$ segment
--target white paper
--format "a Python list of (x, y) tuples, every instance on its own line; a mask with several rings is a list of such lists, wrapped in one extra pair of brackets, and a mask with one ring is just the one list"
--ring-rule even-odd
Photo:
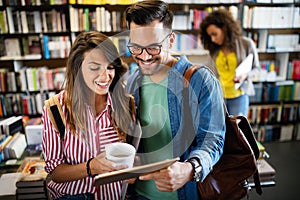
[(7, 195), (15, 195), (16, 193), (16, 183), (19, 178), (21, 174), (22, 173), (5, 173), (4, 175), (3, 173), (0, 179), (0, 186), (1, 184), (0, 191), (0, 196)]
[[(235, 71), (236, 75), (234, 76), (238, 77), (242, 75), (242, 74), (249, 73), (251, 71), (253, 62), (253, 54), (249, 54), (243, 61), (236, 69)], [(237, 89), (241, 86), (242, 82), (238, 83), (235, 83), (235, 89)]]
[(28, 145), (42, 144), (42, 137), (43, 125), (27, 125), (25, 128), (25, 130), (27, 142)]

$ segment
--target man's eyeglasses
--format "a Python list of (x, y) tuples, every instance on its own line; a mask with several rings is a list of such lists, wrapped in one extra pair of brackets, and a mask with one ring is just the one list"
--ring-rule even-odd
[(161, 42), (152, 44), (147, 46), (146, 47), (142, 46), (132, 43), (133, 44), (128, 44), (127, 46), (129, 50), (132, 55), (138, 55), (142, 54), (143, 50), (145, 49), (148, 54), (153, 56), (156, 55), (160, 54), (161, 50), (162, 44), (171, 34), (171, 33), (167, 35)]

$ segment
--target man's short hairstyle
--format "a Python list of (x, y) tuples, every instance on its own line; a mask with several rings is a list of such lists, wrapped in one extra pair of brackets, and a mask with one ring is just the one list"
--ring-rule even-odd
[(141, 1), (134, 4), (127, 8), (125, 12), (126, 16), (126, 20), (128, 29), (130, 29), (130, 23), (133, 22), (138, 25), (147, 25), (156, 20), (158, 20), (163, 23), (164, 28), (172, 29), (173, 15), (173, 13), (169, 8), (168, 4), (163, 1), (157, 1), (147, 0), (145, 1)]

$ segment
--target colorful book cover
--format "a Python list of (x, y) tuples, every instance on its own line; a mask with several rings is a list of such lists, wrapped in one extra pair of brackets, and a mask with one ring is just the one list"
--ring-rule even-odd
[(300, 60), (293, 60), (292, 63), (293, 61), (293, 66), (292, 79), (295, 80), (300, 80)]
[[(45, 161), (41, 159), (38, 157), (29, 157), (25, 158), (22, 164), (18, 170), (22, 174), (18, 182), (23, 182), (22, 184), (20, 183), (18, 184), (24, 186), (29, 185), (27, 186), (35, 185), (37, 186), (45, 184), (43, 182), (46, 178), (48, 174), (47, 173), (45, 170)], [(39, 181), (42, 180), (42, 182), (36, 182), (34, 181)]]

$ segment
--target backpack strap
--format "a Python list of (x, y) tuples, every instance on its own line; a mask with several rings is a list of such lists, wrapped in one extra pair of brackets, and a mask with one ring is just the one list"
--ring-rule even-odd
[(185, 71), (184, 76), (184, 81), (183, 79), (184, 83), (182, 84), (184, 84), (184, 88), (187, 88), (189, 86), (190, 80), (193, 74), (197, 69), (201, 68), (201, 66), (200, 66), (194, 65), (196, 66), (192, 66)]
[[(243, 132), (253, 152), (257, 161), (258, 157), (259, 159), (259, 151), (257, 143), (255, 138), (250, 124), (246, 117), (242, 116), (237, 116), (236, 115), (237, 119), (241, 120), (239, 124), (239, 126)], [(260, 179), (259, 174), (257, 169), (256, 171), (253, 175), (253, 178), (255, 186), (256, 192), (261, 195), (262, 194), (262, 190), (260, 182)]]
[(48, 111), (50, 119), (55, 129), (55, 130), (59, 131), (60, 135), (60, 137), (63, 141), (65, 133), (65, 125), (62, 119), (63, 114), (62, 107), (59, 101), (58, 96), (59, 95), (54, 95), (54, 96), (45, 101), (45, 105)]

